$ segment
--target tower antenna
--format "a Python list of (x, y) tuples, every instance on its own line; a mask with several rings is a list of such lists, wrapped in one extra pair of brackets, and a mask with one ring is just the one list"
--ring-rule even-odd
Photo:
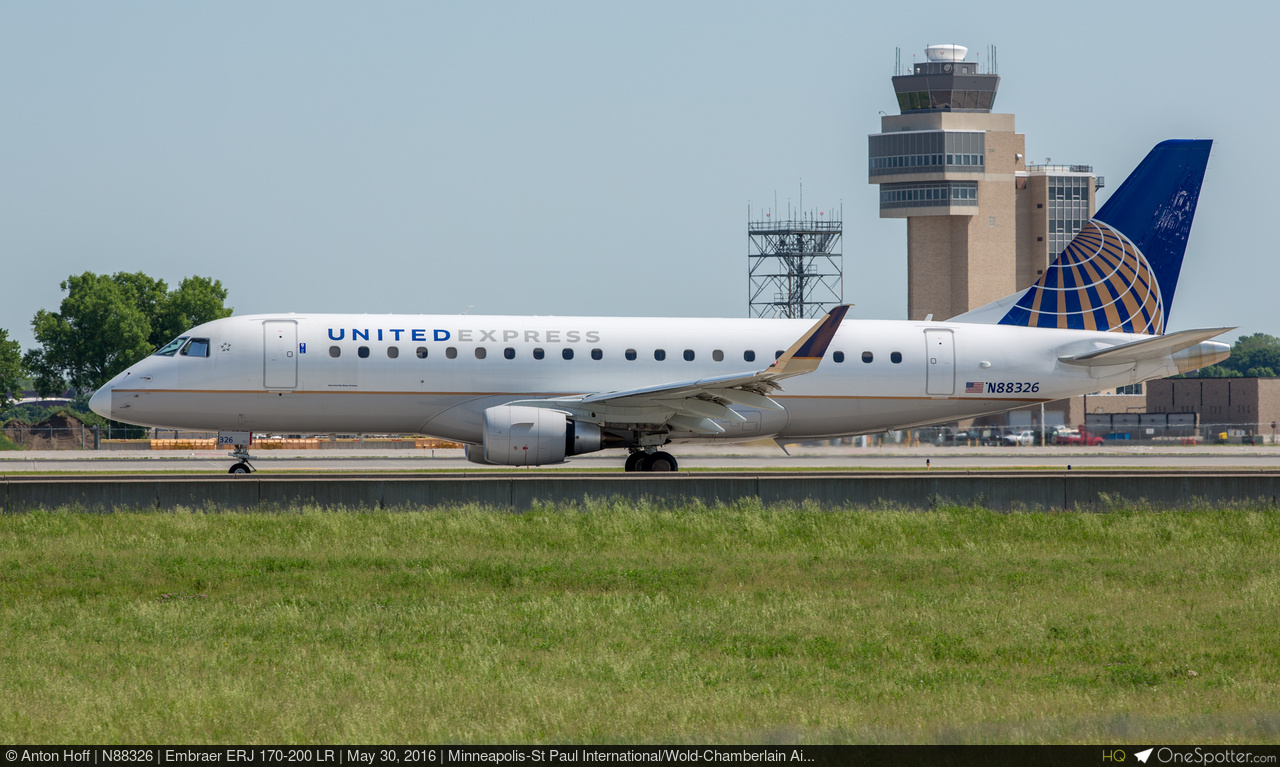
[(820, 316), (843, 301), (842, 255), (841, 250), (843, 207), (840, 214), (805, 214), (802, 208), (793, 211), (789, 200), (787, 217), (765, 217), (748, 221), (749, 249), (749, 317), (810, 318)]

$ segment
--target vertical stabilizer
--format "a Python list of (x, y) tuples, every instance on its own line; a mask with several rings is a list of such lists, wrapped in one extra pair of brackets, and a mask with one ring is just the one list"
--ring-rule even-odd
[(1168, 140), (1157, 145), (1072, 240), (1031, 289), (952, 319), (962, 321), (1054, 328), (1070, 328), (1160, 335), (1165, 330), (1212, 143), (1208, 140)]

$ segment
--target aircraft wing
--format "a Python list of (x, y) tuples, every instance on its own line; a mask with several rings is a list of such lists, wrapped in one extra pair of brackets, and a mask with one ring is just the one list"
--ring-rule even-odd
[(1130, 364), (1162, 358), (1192, 347), (1204, 341), (1234, 329), (1229, 327), (1182, 331), (1149, 338), (1083, 354), (1059, 357), (1059, 361), (1065, 364), (1088, 367)]
[(595, 420), (610, 423), (670, 424), (684, 430), (715, 435), (724, 431), (713, 419), (741, 422), (747, 420), (727, 405), (736, 404), (752, 408), (781, 411), (785, 409), (768, 395), (782, 389), (779, 381), (816, 370), (849, 307), (841, 304), (830, 311), (765, 369), (629, 389), (542, 400), (522, 401), (514, 404), (561, 408), (585, 415), (588, 411)]

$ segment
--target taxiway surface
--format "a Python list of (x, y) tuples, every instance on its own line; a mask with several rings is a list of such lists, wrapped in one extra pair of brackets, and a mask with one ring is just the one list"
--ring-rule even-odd
[[(889, 447), (873, 448), (789, 446), (790, 456), (773, 446), (674, 447), (670, 451), (677, 456), (682, 470), (853, 470), (1075, 468), (1143, 470), (1280, 469), (1280, 446), (1078, 447)], [(0, 474), (49, 473), (127, 473), (150, 472), (180, 473), (225, 472), (233, 462), (223, 451), (17, 451), (0, 453)], [(499, 468), (468, 463), (460, 450), (266, 450), (253, 453), (254, 467), (263, 472), (357, 473), (443, 471), (480, 471)], [(620, 470), (624, 453), (615, 450), (573, 458), (559, 467), (585, 471)]]

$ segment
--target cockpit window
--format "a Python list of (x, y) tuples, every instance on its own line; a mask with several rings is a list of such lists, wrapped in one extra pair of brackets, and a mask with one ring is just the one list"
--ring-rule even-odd
[(205, 338), (192, 338), (181, 351), (181, 355), (191, 357), (209, 357), (209, 339)]
[(155, 356), (174, 356), (188, 339), (188, 337), (184, 336), (176, 339), (167, 344), (155, 353)]

